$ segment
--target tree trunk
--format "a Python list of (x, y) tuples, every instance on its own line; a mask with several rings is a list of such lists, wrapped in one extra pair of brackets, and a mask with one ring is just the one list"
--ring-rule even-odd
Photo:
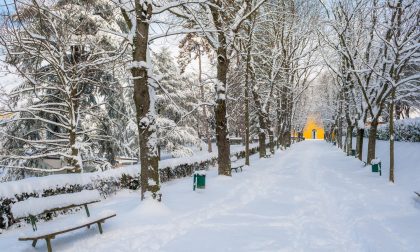
[(275, 153), (275, 148), (274, 137), (274, 133), (272, 129), (270, 128), (272, 127), (268, 127), (269, 141), (270, 153), (274, 155)]
[[(70, 166), (75, 168), (69, 172), (81, 173), (83, 168), (79, 147), (77, 143), (77, 123), (79, 120), (79, 99), (78, 95), (79, 91), (76, 86), (72, 86), (70, 93), (69, 101), (70, 109), (69, 113), (70, 117), (69, 143), (71, 151), (71, 158), (67, 159)], [(82, 50), (82, 46), (71, 46), (71, 61), (73, 65), (79, 63), (81, 59)]]
[(347, 143), (346, 141), (347, 147), (347, 156), (350, 156), (352, 151), (352, 134), (354, 126), (348, 126), (347, 129)]
[(363, 159), (363, 149), (364, 133), (364, 129), (359, 129), (358, 128), (357, 133), (356, 151), (358, 159), (362, 161)]
[(389, 181), (393, 183), (394, 183), (394, 105), (395, 93), (395, 89), (394, 89), (391, 95), (391, 102), (389, 114), (390, 115), (389, 128), (389, 134), (390, 152), (390, 166)]
[(281, 89), (277, 88), (277, 94), (276, 105), (276, 109), (277, 125), (277, 142), (276, 140), (277, 150), (278, 148), (279, 150), (282, 139), (281, 120), (281, 107), (280, 94), (280, 90)]
[(231, 176), (230, 148), (228, 133), (226, 113), (226, 89), (227, 73), (229, 65), (226, 49), (220, 46), (217, 50), (217, 73), (216, 94), (217, 96), (215, 109), (216, 129), (216, 138), (218, 150), (218, 174), (221, 175)]
[[(266, 110), (265, 117), (267, 129), (269, 140), (269, 144), (270, 152), (273, 156), (275, 153), (275, 148), (274, 137), (274, 133), (272, 127), (272, 123), (270, 119), (270, 108), (271, 102), (267, 102), (266, 106)], [(274, 85), (272, 82), (272, 85), (270, 93), (270, 98), (272, 95), (272, 93), (274, 89)]]
[(158, 165), (157, 140), (154, 102), (153, 97), (155, 91), (153, 85), (148, 85), (149, 78), (148, 73), (149, 69), (143, 63), (149, 63), (148, 46), (149, 23), (152, 13), (152, 6), (149, 2), (146, 7), (142, 6), (136, 1), (135, 9), (137, 18), (136, 21), (136, 32), (133, 41), (133, 50), (132, 54), (133, 60), (131, 71), (133, 77), (134, 91), (133, 95), (136, 111), (136, 118), (139, 134), (140, 156), (141, 170), (140, 174), (141, 196), (142, 200), (148, 197), (149, 192), (152, 198), (160, 200), (160, 185)]
[(342, 140), (342, 119), (340, 115), (338, 119), (337, 137), (337, 144), (339, 148), (343, 149)]
[(347, 142), (348, 144), (348, 133), (346, 129), (346, 131), (345, 138), (343, 146), (343, 150), (346, 154), (347, 155), (348, 155), (347, 146), (348, 148)]
[(266, 140), (266, 136), (262, 129), (260, 127), (260, 131), (258, 135), (259, 137), (259, 157), (262, 158), (266, 156), (266, 146), (265, 144)]
[(368, 149), (367, 162), (369, 165), (374, 158), (375, 160), (376, 148), (376, 139), (378, 122), (377, 119), (375, 119), (371, 122), (371, 126), (369, 132), (368, 145)]
[(250, 138), (250, 130), (249, 99), (249, 79), (250, 69), (251, 51), (249, 47), (248, 46), (247, 50), (245, 80), (245, 88), (244, 92), (245, 100), (245, 165), (250, 165), (250, 157), (249, 159), (250, 153), (250, 142), (249, 144)]
[(255, 85), (256, 81), (254, 77), (256, 76), (252, 75), (252, 83), (251, 90), (253, 97), (255, 105), (257, 111), (259, 127), (258, 126), (259, 148), (259, 157), (261, 158), (266, 156), (266, 144), (267, 117), (267, 113), (263, 110), (260, 97), (254, 85)]
[(266, 156), (266, 130), (267, 128), (265, 114), (262, 110), (261, 105), (260, 99), (258, 94), (257, 91), (252, 88), (252, 91), (257, 111), (259, 124), (258, 130), (259, 130), (258, 134), (259, 140), (259, 157), (261, 158)]

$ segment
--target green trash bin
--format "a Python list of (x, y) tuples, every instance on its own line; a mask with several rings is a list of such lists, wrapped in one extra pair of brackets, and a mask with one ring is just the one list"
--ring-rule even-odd
[(353, 149), (351, 151), (351, 156), (356, 156), (356, 151), (357, 150)]
[(381, 175), (381, 162), (377, 159), (375, 159), (371, 161), (372, 171), (373, 172), (379, 172), (380, 177)]
[(195, 191), (196, 187), (198, 189), (205, 189), (206, 172), (204, 171), (196, 171), (195, 173), (194, 171), (193, 182), (193, 190)]

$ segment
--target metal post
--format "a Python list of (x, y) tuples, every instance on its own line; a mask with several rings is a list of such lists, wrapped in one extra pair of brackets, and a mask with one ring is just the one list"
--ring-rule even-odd
[(381, 163), (380, 161), (378, 165), (379, 171), (379, 173), (381, 177)]
[(36, 220), (35, 216), (31, 215), (29, 215), (29, 218), (34, 232), (35, 231), (37, 230), (36, 222)]
[(193, 191), (195, 191), (197, 180), (197, 174), (194, 174), (193, 177)]

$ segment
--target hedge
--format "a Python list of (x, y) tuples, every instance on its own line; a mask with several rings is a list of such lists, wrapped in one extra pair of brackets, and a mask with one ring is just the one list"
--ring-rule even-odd
[[(17, 181), (7, 182), (0, 185), (3, 189), (0, 193), (0, 229), (6, 229), (15, 223), (19, 225), (18, 221), (14, 220), (10, 211), (11, 205), (16, 202), (25, 200), (30, 197), (45, 197), (59, 194), (79, 192), (83, 190), (90, 190), (95, 189), (99, 191), (104, 198), (119, 191), (117, 190), (126, 189), (136, 190), (140, 187), (139, 180), (139, 170), (131, 169), (118, 168), (107, 172), (87, 174), (66, 174), (54, 175), (43, 177), (36, 177), (25, 179), (30, 181), (49, 180), (48, 183), (39, 182), (39, 189), (27, 188), (18, 184), (24, 182), (28, 185), (28, 181)], [(182, 164), (172, 167), (168, 167), (159, 169), (161, 182), (166, 182), (175, 179), (190, 176), (196, 170), (206, 170), (211, 166), (215, 165), (217, 161), (217, 156), (204, 161)], [(240, 151), (233, 154), (237, 159), (245, 158), (245, 151)], [(48, 220), (56, 216), (54, 214), (49, 214), (44, 216), (40, 216), (41, 219)], [(249, 150), (251, 155), (259, 151), (259, 147), (255, 147)], [(19, 188), (18, 193), (13, 193), (13, 182), (14, 186)], [(50, 184), (55, 186), (45, 186), (45, 184)], [(11, 190), (4, 190), (7, 186)]]
[[(395, 141), (416, 142), (420, 142), (420, 118), (412, 118), (414, 119), (409, 119), (395, 120), (394, 122)], [(382, 124), (378, 126), (377, 135), (377, 139), (382, 140), (389, 140), (389, 125), (388, 123)], [(370, 135), (369, 134), (369, 129), (366, 130), (366, 136)]]

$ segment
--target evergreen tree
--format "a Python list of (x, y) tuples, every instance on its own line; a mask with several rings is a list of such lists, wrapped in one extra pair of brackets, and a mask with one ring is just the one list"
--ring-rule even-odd
[(188, 111), (191, 111), (197, 106), (194, 91), (194, 82), (188, 77), (179, 75), (181, 74), (174, 60), (171, 56), (168, 48), (162, 48), (162, 50), (154, 55), (154, 72), (159, 78), (159, 87), (156, 96), (157, 121), (158, 129), (158, 137), (159, 147), (168, 152), (174, 157), (192, 156), (193, 152), (191, 147), (201, 143), (196, 130), (191, 126), (197, 124), (197, 119), (190, 115)]

